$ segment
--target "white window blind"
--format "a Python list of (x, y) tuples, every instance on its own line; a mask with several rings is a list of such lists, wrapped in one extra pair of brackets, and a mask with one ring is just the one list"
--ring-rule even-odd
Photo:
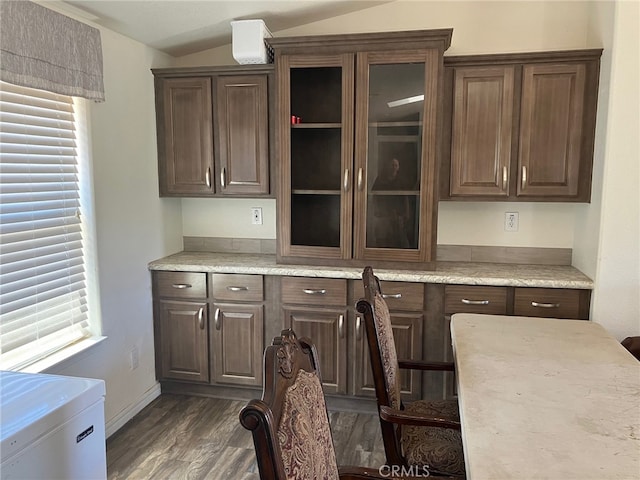
[(90, 335), (88, 322), (78, 169), (73, 98), (66, 96), (0, 82), (0, 369), (17, 370)]

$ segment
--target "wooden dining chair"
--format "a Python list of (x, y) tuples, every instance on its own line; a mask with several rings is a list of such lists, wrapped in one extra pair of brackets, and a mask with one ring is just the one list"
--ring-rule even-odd
[(627, 349), (637, 360), (640, 360), (640, 336), (635, 336), (633, 337), (626, 337), (623, 341), (622, 339), (621, 345)]
[(283, 331), (266, 350), (264, 356), (264, 386), (262, 400), (252, 400), (240, 411), (240, 423), (252, 432), (259, 472), (262, 480), (367, 479), (390, 478), (380, 474), (379, 470), (360, 467), (338, 467), (330, 427), (320, 376), (317, 351), (311, 342), (304, 338), (298, 339), (292, 329)]
[(460, 421), (457, 401), (453, 399), (428, 401), (420, 400), (403, 405), (400, 392), (400, 368), (426, 370), (453, 371), (454, 367), (452, 363), (440, 362), (402, 361), (398, 360), (394, 341), (390, 313), (380, 288), (380, 284), (371, 267), (366, 267), (363, 272), (365, 298), (358, 301), (356, 307), (358, 312), (362, 314), (369, 348), (380, 421), (387, 463), (408, 466), (427, 465), (433, 474), (443, 474), (464, 477), (465, 473)]

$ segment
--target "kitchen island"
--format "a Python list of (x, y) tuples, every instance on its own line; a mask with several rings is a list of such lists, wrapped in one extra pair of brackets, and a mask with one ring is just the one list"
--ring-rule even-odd
[(601, 326), (592, 322), (539, 318), (465, 314), (457, 314), (452, 317), (451, 328), (457, 376), (457, 380), (467, 478), (474, 480), (525, 479), (633, 479), (640, 475), (640, 363)]

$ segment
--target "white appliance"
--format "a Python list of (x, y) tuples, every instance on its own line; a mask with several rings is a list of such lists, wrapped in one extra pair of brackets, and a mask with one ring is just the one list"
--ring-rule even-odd
[(270, 38), (273, 36), (262, 19), (256, 19), (254, 20), (240, 20), (230, 22), (232, 27), (232, 54), (235, 60), (240, 64), (263, 64), (270, 63), (270, 53), (269, 49), (265, 43), (265, 38)]
[(101, 380), (42, 374), (33, 374), (1, 371), (0, 376), (0, 476), (1, 480), (18, 479), (62, 479), (66, 480), (95, 479), (106, 479), (106, 449), (104, 411), (105, 383)]

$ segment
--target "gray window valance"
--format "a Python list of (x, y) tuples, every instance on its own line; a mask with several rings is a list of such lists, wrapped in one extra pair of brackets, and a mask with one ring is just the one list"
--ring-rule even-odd
[(29, 1), (13, 1), (1, 0), (0, 5), (0, 79), (17, 85), (45, 90), (65, 95), (82, 97), (97, 101), (104, 101), (103, 64), (100, 33), (97, 29)]

